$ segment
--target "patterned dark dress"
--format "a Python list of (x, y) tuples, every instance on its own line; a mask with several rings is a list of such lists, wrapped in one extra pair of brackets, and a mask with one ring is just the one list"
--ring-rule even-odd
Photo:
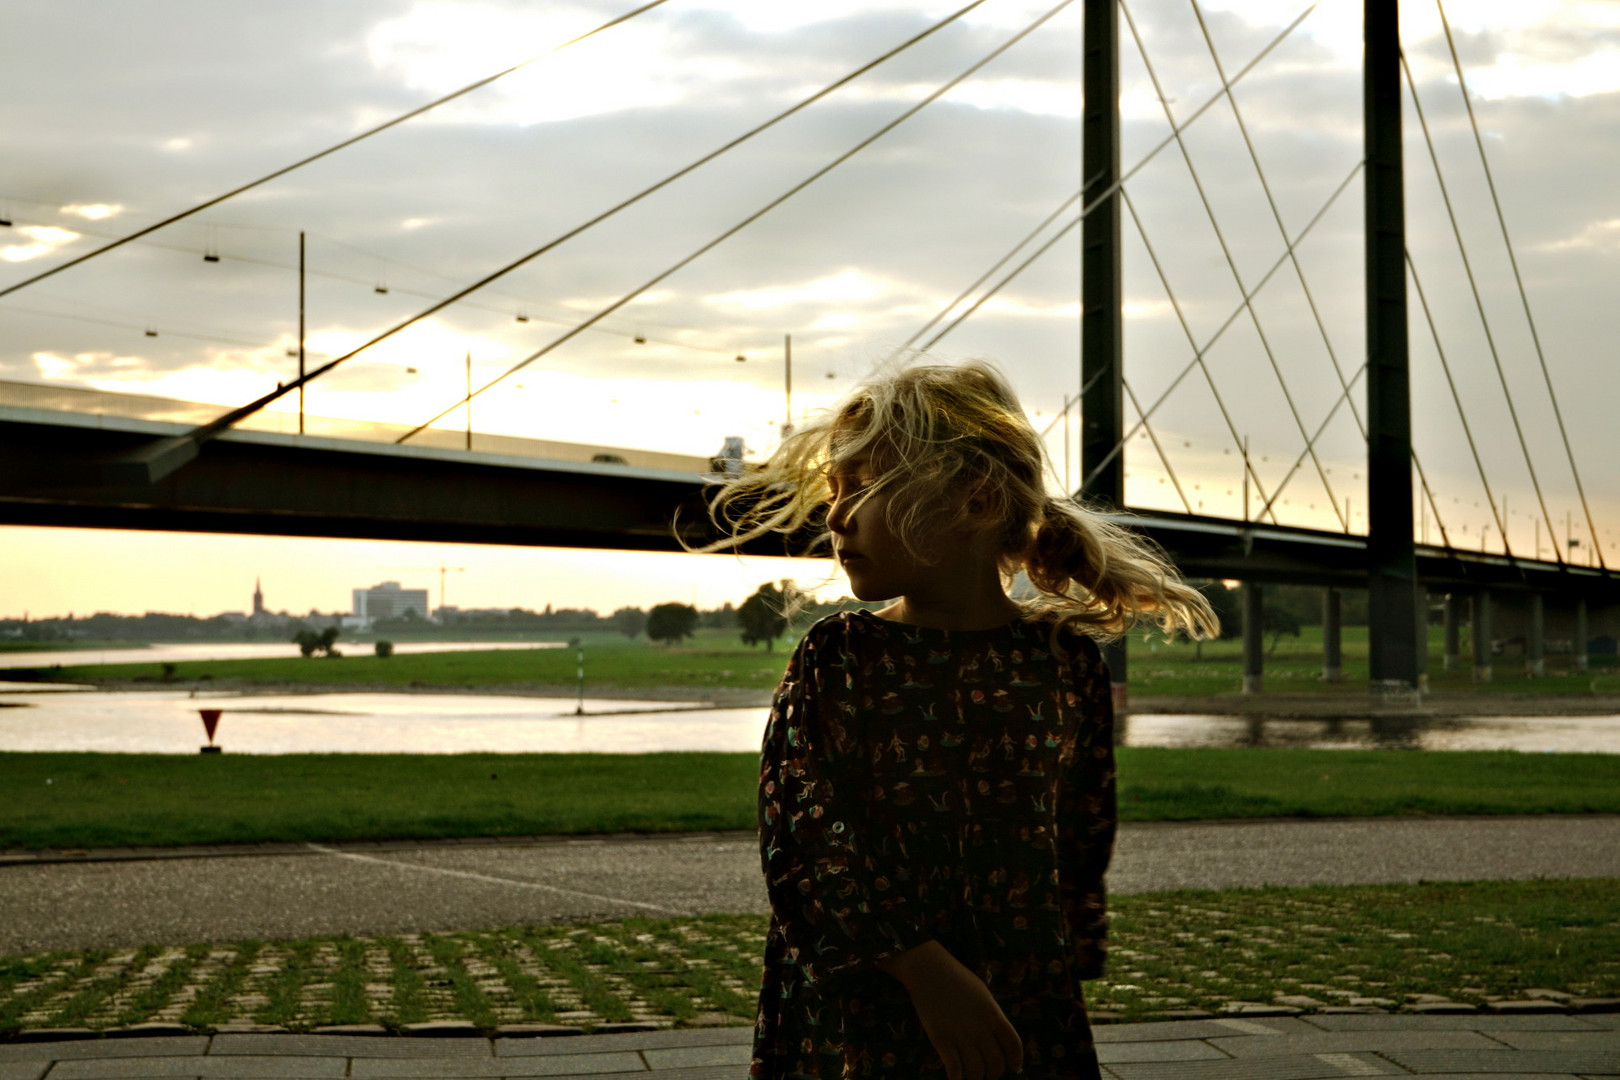
[(1116, 828), (1112, 711), (1107, 675), (1095, 643), (1080, 634), (1062, 634), (1063, 657), (1050, 650), (1051, 623), (1024, 619), (986, 631), (942, 631), (897, 624), (860, 610), (832, 615), (813, 626), (797, 648), (776, 695), (764, 740), (759, 805), (762, 857), (771, 905), (751, 1075), (757, 1079), (944, 1076), (904, 986), (875, 965), (932, 938), (985, 981), (1025, 1044), (1024, 1078), (1093, 1078), (1099, 1075), (1080, 984), (1103, 974), (1106, 927), (1104, 879)]

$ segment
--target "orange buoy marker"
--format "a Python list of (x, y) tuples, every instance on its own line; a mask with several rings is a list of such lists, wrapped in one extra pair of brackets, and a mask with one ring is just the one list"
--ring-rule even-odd
[(199, 752), (205, 754), (222, 752), (222, 748), (214, 744), (215, 735), (222, 710), (218, 709), (198, 709), (209, 741), (208, 745), (201, 747)]

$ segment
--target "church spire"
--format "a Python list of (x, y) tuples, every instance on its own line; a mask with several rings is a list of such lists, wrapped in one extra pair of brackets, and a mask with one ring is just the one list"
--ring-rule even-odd
[(256, 577), (254, 594), (253, 595), (253, 615), (259, 615), (265, 613), (261, 583), (260, 578)]

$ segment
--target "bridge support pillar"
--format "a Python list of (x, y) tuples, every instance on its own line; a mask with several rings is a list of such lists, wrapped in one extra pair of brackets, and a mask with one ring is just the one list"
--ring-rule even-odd
[(1429, 606), (1428, 593), (1425, 587), (1418, 583), (1415, 589), (1415, 611), (1416, 619), (1415, 632), (1416, 654), (1416, 689), (1421, 694), (1427, 693), (1429, 688)]
[(1342, 680), (1342, 660), (1341, 643), (1342, 613), (1341, 594), (1338, 589), (1330, 587), (1323, 590), (1323, 666), (1321, 680), (1327, 682), (1338, 682)]
[(1572, 665), (1575, 672), (1584, 674), (1588, 669), (1588, 611), (1586, 599), (1582, 598), (1576, 601)]
[[(1081, 225), (1080, 433), (1081, 497), (1101, 509), (1122, 510), (1125, 505), (1124, 471), (1123, 334), (1121, 235), (1121, 202), (1118, 193), (1102, 198), (1120, 177), (1119, 124), (1118, 4), (1113, 0), (1085, 0), (1083, 7), (1083, 59), (1082, 146), (1083, 206), (1094, 206)], [(1127, 707), (1127, 654), (1123, 638), (1102, 651), (1109, 668), (1116, 712)]]
[(1455, 593), (1450, 593), (1444, 597), (1443, 670), (1449, 672), (1456, 670), (1459, 665), (1460, 639), (1459, 599)]
[(1492, 659), (1491, 603), (1489, 591), (1481, 589), (1471, 597), (1471, 646), (1474, 682), (1488, 682), (1492, 680)]
[(1530, 598), (1530, 617), (1526, 645), (1526, 674), (1534, 679), (1545, 676), (1545, 614), (1543, 593), (1533, 592)]
[(1263, 586), (1257, 582), (1245, 581), (1241, 587), (1243, 634), (1243, 669), (1242, 692), (1247, 693), (1260, 693), (1263, 689)]

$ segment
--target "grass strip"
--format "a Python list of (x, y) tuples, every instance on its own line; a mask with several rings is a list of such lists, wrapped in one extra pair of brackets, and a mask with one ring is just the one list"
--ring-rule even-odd
[[(0, 762), (0, 848), (36, 849), (279, 841), (302, 842), (594, 833), (754, 829), (757, 759), (752, 754), (668, 753), (637, 755), (544, 754), (203, 756), (63, 753), (2, 753)], [(1456, 751), (1326, 750), (1245, 748), (1122, 748), (1117, 752), (1122, 820), (1469, 814), (1620, 813), (1620, 755)]]
[[(1353, 1003), (1394, 1011), (1428, 995), (1477, 1006), (1543, 991), (1589, 998), (1620, 998), (1620, 881), (1579, 879), (1167, 892), (1115, 898), (1108, 978), (1084, 984), (1089, 1007), (1133, 1022), (1181, 1009), (1231, 1010), (1239, 1003), (1292, 1005), (1308, 1010)], [(648, 1019), (672, 1026), (753, 1020), (766, 919), (732, 915), (628, 920), (570, 926), (519, 927), (407, 938), (313, 938), (252, 951), (250, 942), (238, 947), (238, 963), (280, 965), (267, 982), (273, 1001), (248, 1017), (231, 1015), (232, 995), (213, 991), (206, 1023), (189, 1011), (184, 1021), (204, 1029), (247, 1018), (300, 1029), (372, 1015), (394, 1025), (426, 1020), (468, 1020), (484, 1028), (525, 1019), (592, 1027), (611, 1020)], [(61, 973), (36, 985), (23, 978), (0, 990), (0, 1033), (72, 1021), (94, 1027), (151, 1019), (162, 1006), (160, 993), (133, 994), (115, 1016), (104, 1003), (159, 954), (156, 948), (138, 951), (86, 988), (81, 981), (111, 962), (106, 952), (0, 957), (0, 972)], [(393, 985), (368, 983), (366, 1011), (302, 992), (310, 983), (337, 984), (361, 967), (367, 949), (385, 951), (394, 966)], [(429, 994), (422, 971), (442, 972), (451, 993)], [(486, 990), (501, 982), (510, 994)], [(24, 1025), (27, 1015), (50, 1017)]]
[(207, 1029), (226, 1022), (232, 1014), (230, 1003), (241, 990), (258, 955), (260, 943), (251, 939), (240, 943), (234, 950), (230, 962), (218, 970), (213, 977), (198, 988), (195, 996), (181, 1017), (180, 1022), (194, 1028)]
[(388, 1009), (381, 1014), (395, 1026), (411, 1023), (423, 1022), (430, 1018), (425, 982), (418, 968), (416, 958), (405, 942), (401, 938), (388, 937), (377, 940), (386, 951), (392, 968), (391, 989)]
[[(487, 692), (574, 688), (575, 651), (559, 648), (416, 653), (377, 658), (366, 643), (355, 643), (340, 658), (302, 658), (289, 643), (286, 658), (158, 663), (64, 665), (8, 671), (7, 678), (101, 683), (258, 688), (277, 687), (472, 690)], [(734, 631), (706, 629), (678, 647), (631, 640), (609, 633), (585, 634), (587, 686), (594, 696), (641, 690), (749, 690), (768, 692), (782, 675), (794, 634), (786, 635), (784, 647), (771, 651), (743, 646)], [(1238, 693), (1241, 689), (1241, 640), (1234, 638), (1199, 644), (1138, 635), (1127, 642), (1131, 694), (1200, 697)], [(1592, 671), (1575, 672), (1569, 654), (1549, 654), (1543, 676), (1529, 677), (1521, 650), (1514, 649), (1494, 658), (1494, 681), (1475, 684), (1468, 663), (1449, 673), (1443, 669), (1443, 629), (1430, 626), (1428, 637), (1430, 691), (1434, 694), (1573, 696), (1620, 693), (1620, 669), (1607, 657), (1592, 657)], [(1363, 706), (1368, 670), (1368, 629), (1363, 626), (1342, 628), (1342, 682), (1321, 683), (1322, 627), (1306, 626), (1298, 636), (1269, 641), (1264, 674), (1269, 689), (1347, 699)], [(1461, 656), (1471, 655), (1465, 627)]]
[(332, 976), (332, 995), (328, 1023), (341, 1025), (369, 1023), (372, 1019), (370, 1000), (367, 990), (366, 942), (344, 937), (336, 942), (336, 948), (342, 962)]

